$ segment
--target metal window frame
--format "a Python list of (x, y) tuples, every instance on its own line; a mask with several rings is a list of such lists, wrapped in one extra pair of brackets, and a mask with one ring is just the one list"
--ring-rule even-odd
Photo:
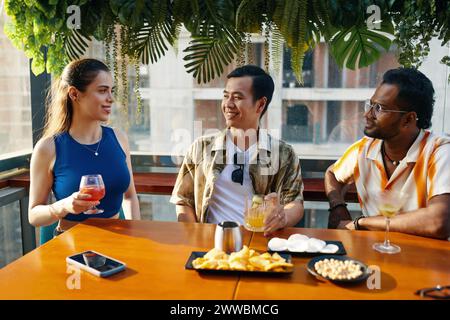
[[(31, 92), (30, 96), (31, 100), (32, 127), (33, 137), (33, 148), (42, 135), (45, 122), (45, 104), (47, 93), (51, 85), (51, 75), (45, 72), (36, 77), (31, 70), (31, 61), (30, 63), (30, 88)], [(44, 54), (44, 58), (46, 61), (47, 52), (47, 48), (43, 49)]]
[(22, 249), (23, 255), (31, 251), (36, 248), (36, 235), (34, 226), (31, 225), (28, 220), (28, 194), (26, 188), (21, 188), (7, 187), (0, 190), (0, 207), (19, 201), (20, 209), (21, 236), (22, 238)]

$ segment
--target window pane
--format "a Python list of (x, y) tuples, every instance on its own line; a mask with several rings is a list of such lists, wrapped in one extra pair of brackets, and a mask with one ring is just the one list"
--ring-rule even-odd
[(302, 73), (304, 82), (303, 86), (299, 84), (291, 70), (291, 49), (287, 48), (284, 50), (283, 61), (283, 88), (310, 88), (314, 87), (319, 88), (374, 88), (379, 82), (383, 73), (387, 70), (400, 66), (396, 60), (395, 51), (391, 51), (384, 53), (378, 61), (367, 67), (355, 70), (345, 69), (340, 69), (329, 52), (328, 46), (324, 43), (320, 43), (312, 50), (310, 50), (305, 54)]
[(334, 100), (326, 101), (312, 101), (290, 100), (288, 101), (283, 101), (282, 116), (282, 139), (293, 145), (297, 153), (302, 156), (332, 156), (337, 157), (341, 155), (348, 145), (363, 137), (364, 123), (364, 105), (362, 101), (338, 101)]
[(3, 30), (4, 24), (7, 17), (4, 11), (0, 16), (0, 120), (0, 158), (10, 157), (9, 153), (17, 152), (24, 153), (31, 152), (32, 144), (31, 111), (29, 62), (22, 51), (17, 50), (6, 36)]
[(221, 129), (225, 127), (225, 120), (222, 113), (221, 108), (221, 100), (195, 100), (195, 121), (201, 121), (202, 127), (204, 130), (211, 129)]
[[(311, 228), (328, 229), (329, 210), (329, 202), (309, 201), (304, 201), (304, 206), (305, 210), (304, 217), (305, 228)], [(348, 203), (347, 209), (348, 209), (350, 214), (353, 219), (361, 215), (361, 209), (358, 203)]]
[[(282, 83), (283, 88), (290, 88), (301, 87), (298, 81), (297, 81), (293, 72), (291, 69), (291, 51), (289, 48), (285, 48), (283, 52), (283, 85)], [(314, 51), (310, 50), (305, 54), (302, 72), (303, 79), (304, 83), (303, 82), (303, 87), (311, 87), (314, 85), (313, 60), (313, 52)]]
[(177, 221), (175, 205), (169, 202), (170, 196), (163, 195), (159, 195), (139, 194), (139, 200), (141, 212), (141, 216), (142, 220), (163, 221)]

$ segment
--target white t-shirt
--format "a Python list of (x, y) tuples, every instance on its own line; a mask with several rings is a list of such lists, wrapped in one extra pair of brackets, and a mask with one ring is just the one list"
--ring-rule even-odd
[[(244, 224), (244, 211), (246, 195), (250, 200), (254, 192), (249, 172), (249, 163), (255, 154), (257, 145), (256, 143), (252, 145), (244, 152), (237, 147), (227, 135), (226, 144), (226, 165), (215, 183), (209, 207), (209, 212), (207, 222), (217, 224), (224, 221), (234, 221), (242, 225)], [(240, 167), (234, 164), (234, 156), (236, 152), (241, 154), (238, 159), (244, 158), (245, 160), (243, 171), (244, 171), (244, 177), (242, 186), (239, 182), (233, 182), (231, 178), (233, 171)]]

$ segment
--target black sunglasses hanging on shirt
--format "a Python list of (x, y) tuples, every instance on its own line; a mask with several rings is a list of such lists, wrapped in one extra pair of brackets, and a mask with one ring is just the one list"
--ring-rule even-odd
[(231, 177), (232, 181), (236, 183), (241, 183), (239, 184), (243, 185), (244, 175), (244, 170), (243, 172), (244, 165), (244, 161), (243, 157), (245, 156), (243, 153), (239, 154), (239, 157), (242, 159), (239, 159), (241, 161), (238, 161), (238, 157), (238, 153), (235, 153), (234, 156), (233, 160), (234, 165), (239, 167), (232, 172)]

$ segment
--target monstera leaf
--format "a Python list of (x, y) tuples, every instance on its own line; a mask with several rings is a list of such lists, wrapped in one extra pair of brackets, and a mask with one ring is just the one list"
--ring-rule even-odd
[[(392, 43), (391, 39), (383, 34), (376, 31), (370, 30), (365, 26), (353, 26), (347, 29), (337, 32), (330, 41), (331, 48), (331, 52), (336, 61), (339, 66), (348, 68), (354, 70), (357, 68), (362, 68), (371, 64), (380, 58), (382, 48), (388, 51)], [(385, 24), (383, 28), (382, 24), (382, 31), (393, 33), (392, 25)]]

